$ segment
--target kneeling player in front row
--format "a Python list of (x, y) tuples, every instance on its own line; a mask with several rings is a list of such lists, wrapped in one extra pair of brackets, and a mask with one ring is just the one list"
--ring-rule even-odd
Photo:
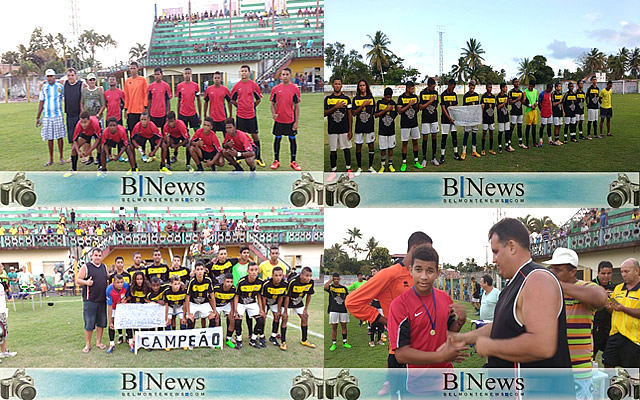
[(206, 117), (203, 122), (202, 127), (196, 131), (191, 141), (190, 152), (193, 159), (197, 166), (197, 171), (204, 172), (203, 162), (206, 167), (214, 171), (216, 166), (224, 166), (224, 161), (219, 141), (215, 133), (212, 129), (214, 123), (212, 117)]
[(169, 155), (173, 149), (173, 155), (167, 162), (169, 168), (171, 164), (177, 162), (178, 151), (180, 147), (184, 147), (186, 155), (186, 168), (188, 172), (192, 169), (190, 165), (191, 157), (190, 150), (190, 139), (187, 127), (182, 120), (176, 119), (175, 111), (170, 111), (167, 115), (167, 121), (163, 128), (164, 137), (168, 155)]
[[(113, 283), (108, 286), (106, 290), (106, 295), (109, 326), (109, 335), (110, 345), (107, 351), (109, 354), (113, 353), (115, 346), (115, 332), (114, 321), (117, 305), (125, 302), (127, 290), (129, 289), (129, 285), (124, 280), (123, 275), (116, 274), (113, 278)], [(130, 342), (133, 336), (133, 333), (131, 329), (126, 329), (126, 336), (127, 342)]]
[[(294, 309), (300, 318), (301, 322), (301, 329), (302, 333), (301, 344), (307, 347), (314, 348), (317, 346), (308, 341), (308, 320), (309, 318), (308, 309), (311, 297), (314, 293), (314, 282), (312, 278), (312, 270), (308, 267), (303, 267), (299, 276), (289, 282), (287, 292), (287, 297), (284, 302), (284, 313), (287, 314), (289, 308)], [(284, 345), (286, 341), (285, 335), (281, 335), (281, 339)], [(306, 297), (304, 304), (303, 303), (303, 298)]]
[[(161, 157), (160, 171), (166, 173), (170, 172), (166, 167), (167, 148), (163, 139), (163, 135), (155, 124), (149, 120), (149, 116), (146, 112), (141, 114), (139, 122), (134, 127), (131, 133), (131, 143), (133, 147), (139, 151), (144, 162), (149, 162), (153, 160), (157, 151), (161, 152)], [(148, 141), (152, 150), (148, 155), (145, 152), (145, 148)]]
[(77, 171), (78, 157), (84, 157), (83, 147), (87, 144), (91, 145), (91, 140), (95, 139), (94, 144), (86, 155), (89, 157), (85, 165), (91, 165), (94, 161), (93, 157), (91, 157), (93, 150), (97, 148), (99, 154), (101, 150), (100, 144), (101, 142), (101, 129), (98, 120), (95, 116), (90, 116), (87, 111), (83, 111), (80, 115), (80, 119), (77, 124), (74, 131), (71, 155), (72, 169), (68, 172), (64, 174), (64, 177), (69, 177), (76, 174)]
[(119, 151), (114, 160), (120, 159), (121, 156), (126, 152), (132, 171), (136, 171), (135, 159), (135, 155), (129, 144), (125, 128), (121, 125), (119, 125), (115, 117), (110, 117), (107, 122), (107, 128), (103, 131), (101, 139), (102, 151), (100, 154), (100, 160), (102, 171), (107, 171), (107, 160), (113, 148), (118, 148)]
[(234, 167), (236, 171), (241, 171), (244, 169), (238, 164), (238, 160), (244, 159), (251, 171), (255, 171), (256, 167), (254, 161), (256, 160), (257, 148), (250, 136), (242, 131), (236, 129), (234, 120), (232, 118), (228, 118), (225, 122), (225, 128), (226, 132), (223, 147), (223, 157)]
[(264, 335), (264, 329), (266, 314), (262, 307), (261, 290), (262, 292), (263, 281), (257, 277), (259, 268), (255, 262), (251, 262), (247, 269), (248, 275), (241, 278), (238, 282), (232, 308), (234, 312), (236, 336), (236, 349), (242, 349), (242, 319), (246, 311), (249, 318), (256, 318), (256, 325), (250, 339), (250, 346), (257, 348), (266, 347)]
[(276, 338), (281, 319), (285, 325), (289, 316), (284, 311), (283, 303), (286, 296), (287, 284), (284, 278), (284, 272), (281, 266), (277, 266), (273, 268), (271, 278), (265, 282), (262, 289), (263, 309), (270, 310), (273, 314), (272, 332), (269, 341), (282, 349), (281, 345)]
[(227, 332), (225, 344), (230, 348), (234, 348), (236, 347), (232, 340), (233, 333), (235, 328), (235, 321), (233, 318), (232, 305), (236, 292), (236, 288), (233, 284), (233, 275), (230, 273), (225, 273), (223, 283), (215, 285), (213, 290), (215, 310), (215, 326), (221, 326), (221, 320), (223, 313), (227, 318)]
[(186, 298), (186, 290), (183, 286), (179, 275), (172, 275), (169, 280), (169, 288), (164, 293), (165, 313), (166, 325), (165, 330), (176, 330), (176, 319), (179, 319), (180, 323), (180, 329), (182, 330), (187, 329), (187, 321), (188, 321), (184, 312), (184, 305)]
[(197, 261), (195, 265), (195, 275), (190, 281), (187, 290), (187, 295), (185, 301), (186, 308), (185, 312), (188, 316), (189, 321), (187, 323), (189, 328), (195, 327), (195, 321), (200, 317), (202, 329), (206, 327), (206, 320), (209, 319), (209, 327), (215, 327), (215, 315), (213, 311), (215, 304), (213, 300), (213, 285), (209, 277), (205, 275), (205, 268), (202, 261)]

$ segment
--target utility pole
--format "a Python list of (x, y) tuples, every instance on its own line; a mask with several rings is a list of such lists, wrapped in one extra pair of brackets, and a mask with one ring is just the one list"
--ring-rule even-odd
[(442, 25), (437, 25), (437, 30), (439, 38), (439, 77), (442, 77), (443, 73), (443, 35), (445, 31), (445, 27)]

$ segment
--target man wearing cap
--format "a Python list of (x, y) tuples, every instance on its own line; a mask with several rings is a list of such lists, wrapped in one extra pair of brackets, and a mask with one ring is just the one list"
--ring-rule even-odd
[(629, 258), (622, 263), (620, 268), (623, 282), (616, 286), (609, 300), (605, 305), (606, 309), (612, 313), (611, 322), (612, 326), (606, 348), (603, 354), (603, 362), (606, 367), (621, 366), (627, 368), (640, 368), (640, 265), (637, 259)]
[[(87, 76), (88, 87), (82, 87), (81, 96), (81, 101), (80, 106), (81, 112), (86, 111), (92, 116), (97, 117), (101, 131), (103, 128), (102, 116), (106, 105), (104, 94), (104, 88), (96, 86), (97, 82), (96, 74), (90, 72)], [(84, 165), (90, 165), (94, 160), (90, 152), (87, 152), (88, 158)], [(94, 163), (99, 164), (100, 155), (96, 155)], [(89, 149), (88, 143), (85, 147), (85, 151)]]
[[(42, 87), (39, 94), (39, 104), (36, 123), (36, 127), (42, 126), (41, 135), (43, 140), (48, 142), (49, 159), (45, 166), (49, 166), (53, 164), (53, 153), (54, 141), (57, 140), (60, 160), (60, 164), (64, 164), (63, 151), (63, 139), (65, 135), (65, 127), (62, 109), (62, 103), (64, 88), (59, 82), (56, 82), (55, 73), (54, 69), (47, 69), (45, 73), (47, 78), (47, 82)], [(44, 112), (43, 118), (41, 118)]]
[(593, 342), (592, 337), (592, 327), (595, 310), (603, 306), (607, 300), (607, 295), (604, 289), (595, 283), (577, 279), (576, 274), (579, 261), (577, 253), (570, 249), (560, 247), (555, 250), (551, 259), (545, 263), (550, 265), (550, 269), (559, 281), (563, 291), (566, 314), (566, 322), (567, 336), (577, 394), (578, 399), (591, 399)]

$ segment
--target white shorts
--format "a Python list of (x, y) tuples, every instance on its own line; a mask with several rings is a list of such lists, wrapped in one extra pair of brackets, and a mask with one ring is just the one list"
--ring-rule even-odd
[(541, 125), (553, 124), (553, 117), (541, 117)]
[(411, 139), (417, 140), (420, 136), (420, 133), (418, 127), (415, 127), (411, 128), (401, 128), (401, 139), (403, 142), (408, 141)]
[(354, 133), (354, 137), (353, 140), (355, 144), (361, 144), (365, 143), (365, 139), (367, 144), (375, 142), (375, 132), (370, 132), (372, 133)]
[(477, 133), (478, 131), (478, 127), (476, 126), (466, 126), (465, 125), (464, 130), (465, 133), (470, 132)]
[(224, 314), (223, 313), (228, 316), (229, 315), (231, 314), (231, 303), (227, 303), (227, 304), (221, 307), (216, 307), (216, 311), (220, 314)]
[(522, 124), (523, 122), (523, 115), (511, 115), (511, 120), (510, 118), (511, 124), (517, 124), (515, 123)]
[(341, 134), (328, 134), (329, 140), (329, 147), (332, 152), (336, 151), (339, 149), (351, 149), (351, 142), (348, 138), (348, 133), (343, 133)]
[(472, 297), (472, 303), (479, 303), (480, 301), (480, 299), (478, 298)]
[(501, 132), (505, 132), (503, 131), (508, 130), (510, 129), (510, 125), (507, 121), (506, 123), (499, 122), (498, 125), (498, 130)]
[(329, 324), (348, 323), (349, 321), (349, 314), (347, 313), (329, 312)]
[(170, 317), (177, 316), (180, 318), (182, 318), (183, 314), (183, 307), (182, 305), (176, 306), (170, 306), (169, 304), (168, 309), (168, 316)]
[[(277, 313), (278, 311), (277, 303), (270, 306), (269, 305), (269, 310), (274, 313)], [(280, 313), (283, 314), (284, 314), (284, 308), (282, 305), (280, 308)]]
[(576, 114), (576, 121), (584, 121), (585, 119), (585, 118), (584, 114)]
[(382, 150), (392, 149), (395, 148), (396, 144), (396, 138), (394, 134), (394, 136), (390, 136), (380, 135), (379, 138), (379, 149)]
[(289, 310), (295, 310), (295, 311), (298, 315), (302, 315), (304, 311), (304, 306), (300, 306), (300, 307), (289, 308)]
[(588, 121), (597, 121), (598, 117), (598, 109), (588, 109)]
[(482, 129), (485, 130), (489, 130), (494, 131), (495, 129), (495, 124), (493, 123), (489, 124), (482, 124)]
[(422, 123), (422, 134), (424, 135), (431, 134), (435, 134), (439, 133), (439, 126), (438, 122), (433, 122), (431, 123)]
[(575, 116), (573, 117), (564, 117), (564, 123), (567, 124), (571, 124), (576, 123), (576, 118)]
[(245, 311), (246, 310), (247, 312), (249, 317), (251, 318), (255, 317), (259, 315), (260, 309), (257, 303), (245, 304), (238, 303), (237, 306), (237, 312), (240, 318), (244, 317)]
[(553, 122), (555, 126), (558, 126), (562, 125), (563, 117), (553, 117)]
[(456, 132), (456, 126), (451, 124), (442, 124), (442, 134), (447, 134), (450, 132)]
[(197, 304), (190, 302), (189, 305), (189, 313), (193, 315), (195, 319), (202, 318), (207, 318), (209, 314), (213, 312), (213, 311), (210, 304), (209, 303)]

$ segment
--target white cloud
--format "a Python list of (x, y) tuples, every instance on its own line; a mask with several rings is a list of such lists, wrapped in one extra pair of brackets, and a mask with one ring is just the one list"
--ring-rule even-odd
[(625, 26), (629, 24), (629, 22), (627, 21), (622, 20), (620, 23), (620, 25), (624, 27)]

